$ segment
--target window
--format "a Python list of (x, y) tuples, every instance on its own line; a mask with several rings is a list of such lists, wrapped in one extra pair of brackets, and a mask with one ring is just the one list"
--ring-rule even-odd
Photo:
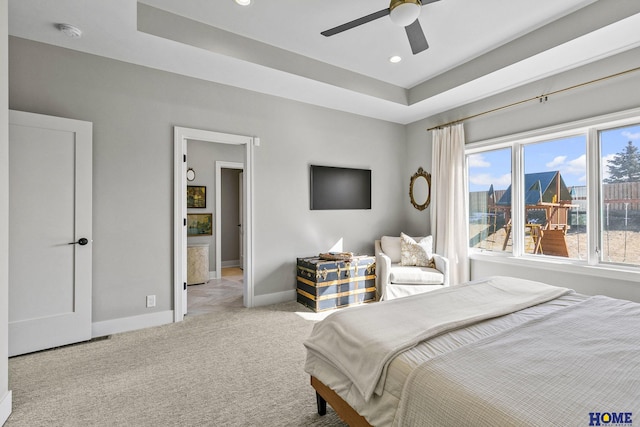
[(580, 221), (584, 224), (587, 211), (586, 198), (581, 199), (579, 204), (577, 193), (585, 194), (586, 184), (586, 139), (585, 134), (553, 140), (523, 145), (524, 159), (524, 190), (522, 196), (524, 203), (524, 222), (525, 226), (524, 245), (524, 252), (543, 256), (559, 256), (577, 259), (586, 259), (586, 230), (580, 226)]
[(511, 246), (506, 234), (506, 226), (509, 219), (507, 215), (511, 204), (501, 199), (511, 183), (511, 148), (493, 150), (467, 156), (469, 187), (469, 226), (470, 246), (488, 251), (511, 251)]
[(640, 125), (599, 131), (602, 178), (601, 190), (602, 198), (602, 228), (601, 232), (602, 262), (625, 263), (640, 265)]
[(569, 124), (516, 136), (469, 145), (467, 149), (467, 162), (469, 198), (469, 244), (473, 251), (501, 252), (520, 257), (532, 256), (537, 258), (558, 257), (577, 263), (640, 266), (640, 110), (600, 119), (592, 119), (573, 126)]

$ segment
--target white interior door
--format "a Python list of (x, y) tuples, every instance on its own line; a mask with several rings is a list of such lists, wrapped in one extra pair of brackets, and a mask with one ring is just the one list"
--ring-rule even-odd
[(9, 126), (9, 356), (17, 355), (91, 339), (92, 237), (91, 233), (92, 187), (92, 123), (16, 111), (11, 111)]

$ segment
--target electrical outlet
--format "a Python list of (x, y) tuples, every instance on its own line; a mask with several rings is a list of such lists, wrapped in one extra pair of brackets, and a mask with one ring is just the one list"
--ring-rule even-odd
[(146, 307), (148, 308), (155, 307), (156, 305), (156, 295), (147, 295), (146, 298)]

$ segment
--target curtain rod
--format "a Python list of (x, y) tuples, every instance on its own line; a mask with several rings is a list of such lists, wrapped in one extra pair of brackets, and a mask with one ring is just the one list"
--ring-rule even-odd
[(492, 109), (469, 116), (443, 124), (429, 128), (427, 131), (438, 129), (484, 115), (513, 107), (521, 104), (536, 100), (540, 102), (546, 102), (549, 96), (574, 89), (617, 77), (634, 72), (640, 71), (640, 67), (631, 69), (596, 79), (571, 86), (548, 93), (522, 100), (516, 102)]

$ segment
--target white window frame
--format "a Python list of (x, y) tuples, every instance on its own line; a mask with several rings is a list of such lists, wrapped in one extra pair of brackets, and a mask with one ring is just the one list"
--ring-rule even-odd
[[(501, 262), (513, 265), (537, 266), (544, 269), (578, 273), (598, 276), (617, 279), (638, 281), (640, 266), (611, 263), (600, 261), (600, 253), (602, 246), (602, 234), (600, 208), (602, 204), (601, 183), (600, 145), (599, 132), (626, 126), (640, 124), (640, 108), (620, 112), (535, 130), (467, 144), (465, 148), (465, 156), (511, 147), (512, 153), (511, 185), (512, 189), (512, 230), (513, 247), (512, 252), (495, 252), (469, 247), (469, 258), (476, 260), (489, 259), (493, 262)], [(549, 256), (537, 256), (524, 252), (524, 175), (524, 166), (523, 147), (531, 143), (555, 140), (577, 135), (585, 135), (587, 142), (586, 150), (587, 160), (587, 169), (586, 173), (588, 197), (587, 232), (588, 239), (587, 260), (581, 260)]]

